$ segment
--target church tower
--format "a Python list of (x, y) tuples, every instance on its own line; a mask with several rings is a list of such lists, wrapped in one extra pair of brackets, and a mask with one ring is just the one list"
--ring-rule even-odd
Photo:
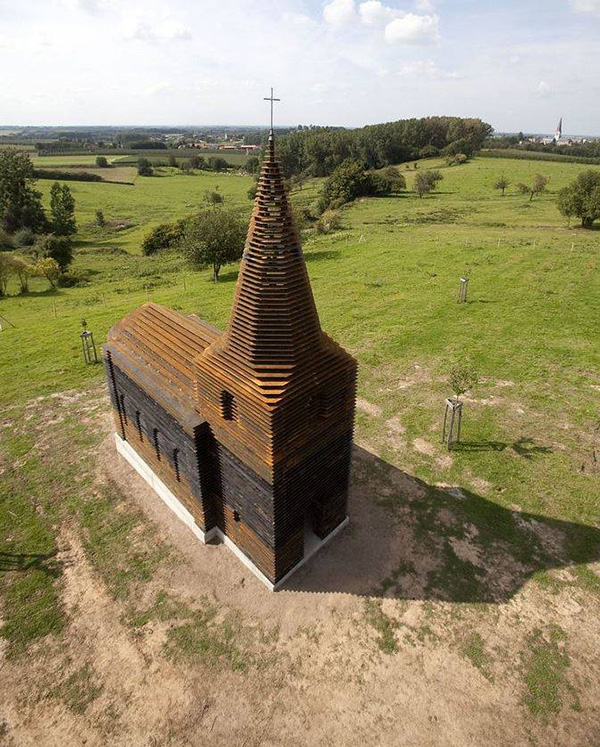
[(260, 175), (228, 329), (194, 359), (196, 406), (210, 424), (216, 478), (213, 496), (217, 527), (275, 585), (326, 538), (345, 522), (354, 420), (356, 361), (322, 331), (280, 165), (276, 159), (272, 128)]
[(562, 136), (562, 115), (557, 126), (554, 137), (554, 142), (557, 143), (561, 140)]

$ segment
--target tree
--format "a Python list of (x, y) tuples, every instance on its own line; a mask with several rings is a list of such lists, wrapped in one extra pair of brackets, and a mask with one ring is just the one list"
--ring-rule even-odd
[(140, 157), (138, 160), (137, 171), (138, 169), (138, 175), (143, 176), (153, 176), (153, 169), (151, 163), (148, 159), (144, 157)]
[(397, 168), (390, 166), (379, 172), (371, 172), (370, 175), (372, 182), (372, 193), (378, 195), (386, 195), (400, 192), (406, 188), (406, 181), (403, 175), (399, 172)]
[(450, 385), (454, 393), (457, 402), (461, 395), (473, 388), (478, 382), (478, 374), (472, 365), (467, 362), (460, 362), (455, 364), (451, 367), (450, 374)]
[(29, 228), (36, 233), (46, 229), (46, 218), (41, 201), (41, 193), (34, 189), (33, 166), (28, 154), (20, 153), (13, 149), (6, 149), (0, 153), (0, 225), (5, 231), (12, 233), (22, 228)]
[(600, 170), (588, 170), (580, 173), (572, 183), (559, 191), (558, 198), (558, 210), (567, 217), (575, 216), (580, 218), (582, 227), (588, 229), (592, 228), (595, 220), (600, 219)]
[(177, 159), (175, 155), (170, 153), (168, 161), (168, 165), (172, 167), (177, 167)]
[(525, 183), (519, 183), (517, 187), (521, 193), (530, 195), (530, 200), (531, 202), (536, 194), (540, 194), (546, 191), (549, 178), (537, 173), (533, 178), (531, 185), (523, 184)]
[(502, 196), (504, 196), (506, 190), (510, 184), (510, 182), (506, 176), (503, 175), (498, 178), (494, 184), (494, 189), (498, 189), (502, 191)]
[(220, 270), (223, 265), (237, 261), (241, 258), (245, 241), (246, 227), (235, 211), (214, 207), (201, 212), (185, 222), (183, 236), (180, 243), (181, 249), (189, 264), (196, 269), (212, 267), (214, 281), (217, 282)]
[(28, 263), (23, 259), (19, 257), (13, 256), (12, 258), (13, 272), (17, 277), (19, 281), (20, 291), (22, 293), (28, 292), (29, 288), (28, 284), (29, 278), (34, 272), (33, 266)]
[(373, 188), (371, 178), (358, 162), (350, 159), (338, 166), (324, 184), (319, 200), (319, 208), (321, 212), (330, 207), (335, 208), (353, 200), (358, 197), (369, 194)]
[(258, 172), (260, 166), (259, 159), (255, 156), (251, 156), (253, 157), (249, 157), (244, 165), (244, 169), (248, 174), (254, 174)]
[(61, 271), (57, 261), (50, 257), (46, 257), (37, 261), (34, 267), (37, 274), (46, 277), (52, 288), (56, 288), (58, 280), (61, 274)]
[(70, 238), (66, 236), (57, 236), (52, 234), (48, 234), (42, 238), (39, 244), (39, 249), (38, 253), (41, 258), (50, 258), (55, 260), (61, 271), (64, 272), (72, 262), (73, 258), (73, 248)]
[(95, 212), (95, 222), (96, 226), (100, 227), (104, 227), (106, 224), (106, 222), (103, 211), (101, 209), (97, 209)]
[(108, 162), (106, 157), (101, 155), (100, 155), (96, 157), (95, 162), (97, 167), (102, 168), (107, 168), (108, 166)]
[(199, 155), (195, 155), (190, 158), (189, 162), (191, 168), (196, 169), (204, 169), (206, 166), (206, 162), (204, 157)]
[(5, 296), (7, 292), (8, 281), (13, 273), (14, 264), (12, 255), (4, 252), (0, 252), (0, 297)]
[(220, 172), (227, 169), (229, 165), (225, 158), (212, 156), (208, 158), (207, 165), (207, 169), (215, 171)]
[(436, 189), (438, 182), (442, 180), (443, 178), (442, 174), (436, 170), (431, 170), (427, 171), (421, 171), (415, 176), (414, 183), (414, 189), (420, 199), (425, 195)]
[(55, 182), (51, 189), (51, 220), (53, 233), (57, 236), (68, 236), (76, 233), (77, 228), (74, 214), (75, 206), (75, 202), (70, 190), (66, 184), (61, 185), (59, 182)]

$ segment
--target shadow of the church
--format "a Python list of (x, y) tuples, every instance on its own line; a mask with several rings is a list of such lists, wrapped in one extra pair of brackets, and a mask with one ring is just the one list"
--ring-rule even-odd
[(280, 592), (335, 592), (402, 599), (479, 603), (501, 603), (509, 601), (536, 572), (600, 560), (600, 529), (506, 508), (462, 488), (432, 486), (402, 471), (356, 445), (353, 460), (353, 479), (348, 510), (350, 524), (341, 534), (289, 579)]

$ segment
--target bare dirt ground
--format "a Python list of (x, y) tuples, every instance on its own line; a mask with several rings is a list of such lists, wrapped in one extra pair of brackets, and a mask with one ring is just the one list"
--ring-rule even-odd
[[(95, 463), (94, 487), (111, 492), (118, 510), (143, 512), (126, 540), (131, 544), (150, 527), (153, 546), (168, 548), (147, 579), (129, 584), (127, 594), (113, 594), (95, 555), (88, 550), (90, 537), (75, 518), (65, 520), (59, 530), (62, 605), (68, 622), (63, 634), (35, 642), (23, 658), (8, 658), (0, 646), (0, 743), (7, 747), (84, 745), (91, 746), (236, 745), (243, 747), (389, 745), (424, 747), (430, 745), (591, 745), (600, 743), (599, 596), (577, 584), (564, 550), (565, 536), (578, 529), (564, 523), (496, 507), (483, 498), (453, 486), (429, 486), (356, 446), (348, 528), (294, 576), (285, 589), (272, 594), (222, 545), (203, 546), (115, 451), (105, 402), (101, 418), (93, 425), (104, 433), (102, 443), (84, 456)], [(497, 527), (510, 520), (537, 551), (523, 558)], [(172, 611), (142, 615), (167, 597)], [(545, 586), (531, 578), (540, 571), (547, 575)]]

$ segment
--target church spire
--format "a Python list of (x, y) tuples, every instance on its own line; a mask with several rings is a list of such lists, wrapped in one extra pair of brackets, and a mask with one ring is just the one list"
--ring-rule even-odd
[(238, 281), (230, 323), (223, 340), (223, 349), (254, 370), (259, 376), (262, 371), (275, 378), (289, 374), (291, 370), (311, 357), (320, 347), (322, 334), (297, 230), (287, 197), (280, 165), (275, 158), (274, 134), (271, 129), (261, 170)]

